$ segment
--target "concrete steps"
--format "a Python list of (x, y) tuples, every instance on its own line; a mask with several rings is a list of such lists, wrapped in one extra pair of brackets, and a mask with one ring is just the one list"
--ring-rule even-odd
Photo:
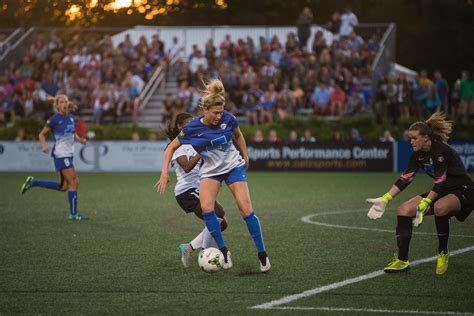
[(166, 76), (162, 86), (158, 88), (150, 98), (147, 105), (145, 107), (141, 112), (137, 120), (137, 124), (141, 127), (148, 128), (156, 130), (163, 127), (162, 120), (163, 122), (164, 109), (163, 102), (165, 98), (167, 93), (171, 93), (172, 95), (176, 95), (178, 90), (178, 83), (176, 73), (169, 71)]

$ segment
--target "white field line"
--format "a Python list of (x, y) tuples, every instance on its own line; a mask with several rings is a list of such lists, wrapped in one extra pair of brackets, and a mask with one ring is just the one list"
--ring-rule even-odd
[[(331, 224), (319, 221), (313, 220), (314, 216), (315, 217), (326, 215), (337, 215), (351, 213), (361, 212), (366, 210), (343, 210), (345, 211), (329, 212), (325, 212), (312, 214), (302, 217), (301, 220), (306, 223), (327, 227), (344, 229), (357, 230), (373, 231), (378, 232), (391, 233), (395, 234), (395, 230), (391, 230), (383, 229), (362, 227), (341, 225), (335, 224)], [(425, 232), (413, 231), (413, 235), (428, 235), (437, 236), (437, 233), (429, 233)], [(474, 238), (474, 235), (464, 235), (450, 234), (451, 237)]]
[(396, 310), (376, 309), (366, 308), (368, 309), (360, 308), (348, 308), (326, 307), (274, 307), (270, 309), (281, 310), (310, 310), (332, 312), (355, 312), (372, 313), (395, 314), (417, 314), (436, 315), (440, 315), (473, 316), (474, 314), (472, 313), (445, 311), (440, 312), (438, 311), (431, 311), (409, 310)]
[[(300, 293), (282, 297), (282, 298), (258, 305), (251, 307), (253, 309), (271, 309), (277, 306), (285, 304), (304, 298), (312, 296), (349, 285), (384, 275), (386, 273), (382, 270), (378, 270), (367, 274), (344, 280), (339, 282), (333, 283), (320, 287), (308, 290)], [(418, 260), (411, 262), (411, 266), (415, 266), (421, 264), (437, 260), (437, 255), (432, 257), (426, 258)], [(463, 248), (456, 250), (450, 252), (450, 257), (474, 250), (474, 245), (469, 247)]]

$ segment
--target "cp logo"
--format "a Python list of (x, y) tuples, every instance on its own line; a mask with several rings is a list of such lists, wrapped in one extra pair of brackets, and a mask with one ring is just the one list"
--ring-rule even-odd
[(87, 144), (80, 149), (80, 158), (85, 164), (89, 164), (92, 165), (97, 161), (99, 157), (105, 156), (108, 152), (108, 147), (105, 145), (101, 143), (97, 144), (98, 143), (95, 143), (91, 144)]

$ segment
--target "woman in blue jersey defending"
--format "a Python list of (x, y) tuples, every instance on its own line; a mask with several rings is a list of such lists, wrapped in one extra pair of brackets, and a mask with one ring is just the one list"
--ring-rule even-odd
[[(202, 165), (202, 161), (200, 156), (191, 145), (181, 145), (174, 153), (171, 160), (171, 164), (175, 169), (177, 180), (174, 191), (176, 200), (185, 213), (194, 213), (198, 218), (203, 219), (202, 211), (199, 198), (199, 188), (200, 182), (199, 171)], [(193, 250), (210, 247), (212, 242), (213, 238), (206, 226), (193, 240), (188, 243), (179, 245), (179, 249), (181, 256), (181, 260), (184, 267), (189, 267), (190, 256)], [(194, 118), (190, 113), (181, 113), (176, 116), (174, 124), (170, 124), (166, 130), (166, 134), (171, 141), (175, 139), (183, 128)], [(225, 214), (223, 208), (216, 200), (215, 209), (218, 219), (221, 223), (221, 232), (227, 228), (227, 223), (224, 216)]]
[(42, 151), (47, 154), (49, 150), (46, 140), (46, 136), (50, 131), (54, 134), (55, 143), (52, 150), (52, 155), (56, 169), (59, 173), (60, 177), (60, 182), (47, 180), (39, 180), (29, 175), (21, 188), (22, 195), (32, 187), (40, 187), (59, 191), (63, 192), (68, 190), (68, 197), (70, 208), (69, 219), (81, 221), (89, 219), (78, 213), (77, 207), (79, 180), (73, 164), (74, 144), (75, 139), (84, 145), (87, 140), (78, 136), (75, 132), (75, 123), (73, 115), (69, 112), (77, 109), (76, 105), (68, 100), (67, 95), (58, 95), (52, 99), (54, 105), (58, 112), (47, 120), (45, 128), (37, 135), (42, 147)]
[[(207, 227), (225, 258), (224, 269), (228, 269), (232, 267), (230, 251), (226, 248), (214, 207), (222, 181), (225, 181), (232, 193), (242, 216), (246, 223), (257, 249), (261, 272), (266, 272), (271, 268), (264, 244), (259, 220), (253, 210), (247, 183), (246, 170), (249, 163), (245, 140), (240, 129), (236, 118), (224, 109), (225, 103), (225, 88), (220, 80), (214, 79), (207, 84), (201, 101), (201, 105), (204, 115), (191, 121), (169, 145), (165, 152), (161, 175), (159, 180), (155, 185), (158, 192), (163, 193), (169, 181), (169, 165), (175, 151), (182, 145), (191, 145), (201, 156), (203, 163), (200, 169), (200, 201), (204, 219)], [(231, 137), (234, 136), (241, 153), (235, 147)]]

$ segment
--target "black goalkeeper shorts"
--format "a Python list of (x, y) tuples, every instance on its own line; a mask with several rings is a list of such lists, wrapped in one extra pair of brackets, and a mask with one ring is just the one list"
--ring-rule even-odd
[[(439, 199), (449, 194), (453, 194), (460, 200), (461, 206), (461, 211), (454, 215), (462, 223), (471, 213), (474, 209), (474, 186), (464, 185), (459, 187), (459, 188), (449, 191), (442, 195), (437, 198)], [(424, 198), (428, 196), (428, 192), (420, 195)]]

